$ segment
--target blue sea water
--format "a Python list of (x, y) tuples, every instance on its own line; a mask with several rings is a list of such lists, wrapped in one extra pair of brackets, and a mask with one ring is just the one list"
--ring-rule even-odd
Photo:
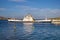
[(2, 20), (0, 20), (0, 40), (60, 40), (60, 25), (49, 23), (26, 23), (14, 22), (10, 22)]

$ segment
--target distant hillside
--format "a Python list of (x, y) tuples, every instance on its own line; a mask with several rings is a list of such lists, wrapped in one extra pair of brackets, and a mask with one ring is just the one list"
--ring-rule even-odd
[(5, 17), (0, 16), (0, 20), (7, 20), (7, 18)]

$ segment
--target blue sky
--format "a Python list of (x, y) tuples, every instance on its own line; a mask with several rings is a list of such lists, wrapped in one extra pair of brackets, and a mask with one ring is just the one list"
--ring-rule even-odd
[(60, 0), (0, 0), (0, 16), (9, 17), (22, 18), (29, 13), (32, 14), (33, 17), (36, 18), (42, 18), (49, 17), (47, 18), (56, 17), (60, 17)]

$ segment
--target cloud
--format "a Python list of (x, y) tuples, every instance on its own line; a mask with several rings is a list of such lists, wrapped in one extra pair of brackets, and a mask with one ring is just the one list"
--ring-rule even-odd
[(53, 13), (60, 13), (60, 9), (54, 9), (49, 12)]
[(26, 11), (30, 11), (42, 13), (60, 13), (60, 9), (56, 9), (46, 8), (41, 9), (43, 8), (36, 8), (28, 6), (16, 6), (16, 7)]
[(7, 9), (5, 8), (0, 8), (0, 11), (5, 11)]
[(16, 6), (16, 8), (18, 8), (22, 9), (26, 11), (27, 10), (31, 11), (35, 11), (40, 10), (39, 8), (35, 8), (27, 6)]
[(26, 2), (26, 0), (10, 0), (8, 1), (19, 2)]
[(60, 15), (60, 9), (56, 9), (48, 8), (42, 8), (44, 9), (40, 8), (36, 8), (28, 6), (15, 6), (19, 9), (22, 10), (27, 13), (31, 13), (34, 14), (38, 16), (44, 16), (55, 17)]

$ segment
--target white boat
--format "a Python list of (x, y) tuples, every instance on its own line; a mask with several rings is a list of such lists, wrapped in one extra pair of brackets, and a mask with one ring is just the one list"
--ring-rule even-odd
[(30, 23), (37, 22), (45, 22), (43, 23), (48, 22), (50, 23), (52, 21), (46, 18), (43, 20), (34, 20), (32, 16), (32, 15), (29, 14), (27, 15), (22, 19), (24, 20), (19, 20), (12, 18), (13, 19), (8, 19), (8, 21), (12, 21), (13, 23), (13, 21), (18, 22), (22, 22), (29, 23), (32, 22)]
[(17, 22), (21, 22), (23, 20), (18, 20), (12, 19), (8, 19), (8, 21), (13, 21), (11, 22), (16, 21)]

